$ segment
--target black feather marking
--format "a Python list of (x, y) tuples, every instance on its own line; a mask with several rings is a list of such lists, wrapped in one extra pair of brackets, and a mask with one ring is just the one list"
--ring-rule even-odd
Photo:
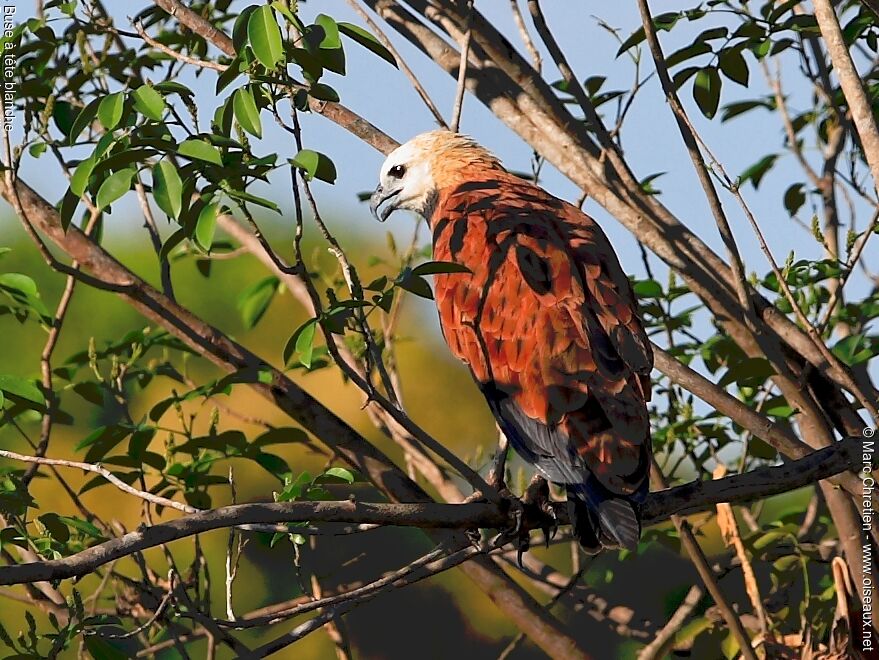
[(496, 179), (487, 179), (485, 180), (471, 181), (460, 184), (451, 194), (452, 197), (459, 194), (471, 192), (478, 192), (488, 190), (497, 190), (501, 188), (501, 182)]
[(433, 244), (436, 245), (440, 236), (441, 236), (448, 226), (451, 221), (449, 217), (442, 217), (437, 220), (434, 225), (433, 232)]
[(551, 271), (548, 263), (532, 250), (520, 244), (516, 244), (516, 255), (518, 267), (525, 281), (531, 289), (535, 291), (538, 295), (544, 295), (552, 289)]
[(457, 258), (464, 246), (467, 229), (467, 224), (466, 220), (460, 219), (453, 223), (452, 235), (449, 240), (449, 248), (452, 259)]

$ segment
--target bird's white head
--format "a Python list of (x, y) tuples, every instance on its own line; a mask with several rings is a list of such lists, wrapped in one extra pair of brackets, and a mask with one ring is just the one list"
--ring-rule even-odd
[(383, 223), (393, 211), (400, 209), (412, 211), (428, 219), (435, 205), (439, 189), (453, 182), (457, 174), (463, 174), (467, 166), (478, 162), (492, 168), (500, 167), (498, 159), (480, 146), (470, 137), (444, 130), (436, 130), (418, 135), (391, 152), (383, 163), (380, 171), (379, 184), (371, 198), (370, 206), (374, 216)]

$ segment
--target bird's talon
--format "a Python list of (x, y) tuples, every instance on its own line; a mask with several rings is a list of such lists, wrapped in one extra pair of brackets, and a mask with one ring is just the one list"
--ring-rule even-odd
[(465, 530), (465, 534), (471, 544), (478, 549), (481, 549), (481, 544), (482, 538), (479, 530), (474, 528)]
[(521, 539), (520, 544), (517, 549), (517, 563), (520, 569), (524, 569), (523, 563), (522, 559), (525, 552), (527, 552), (530, 548), (530, 544), (527, 538)]

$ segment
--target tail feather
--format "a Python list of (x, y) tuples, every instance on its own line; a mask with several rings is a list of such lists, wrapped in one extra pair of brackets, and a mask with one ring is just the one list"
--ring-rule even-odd
[(567, 485), (568, 509), (575, 537), (587, 553), (594, 554), (604, 549), (612, 549), (623, 548), (634, 551), (637, 547), (641, 530), (639, 513), (636, 504), (629, 499), (614, 495), (595, 484), (585, 484)]

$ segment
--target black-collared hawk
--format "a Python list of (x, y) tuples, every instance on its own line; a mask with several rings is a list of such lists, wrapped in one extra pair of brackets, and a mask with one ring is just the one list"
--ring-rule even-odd
[(432, 230), (434, 259), (463, 265), (470, 271), (435, 275), (435, 295), (443, 334), (452, 352), (470, 368), (502, 430), (518, 454), (548, 480), (565, 486), (575, 535), (588, 553), (607, 548), (636, 548), (640, 533), (639, 508), (647, 492), (651, 452), (648, 408), (653, 354), (641, 321), (632, 287), (602, 229), (583, 211), (504, 169), (498, 158), (466, 136), (441, 130), (421, 134), (393, 151), (382, 166), (379, 185), (372, 198), (372, 210), (381, 221), (398, 208), (422, 214)]

